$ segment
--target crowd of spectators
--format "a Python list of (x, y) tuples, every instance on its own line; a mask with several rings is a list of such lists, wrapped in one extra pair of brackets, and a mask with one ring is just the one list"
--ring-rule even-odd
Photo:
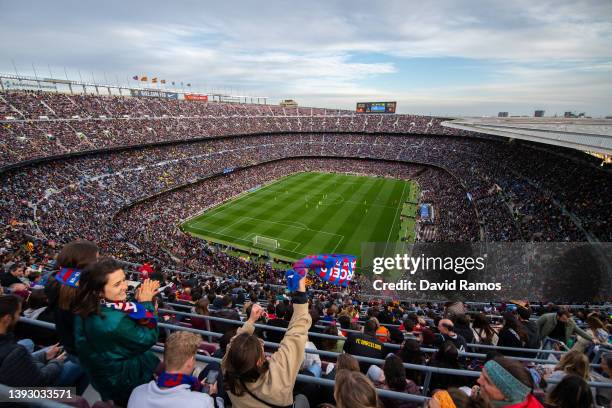
[[(248, 190), (296, 172), (327, 171), (414, 180), (422, 190), (418, 202), (431, 204), (435, 214), (433, 224), (419, 230), (416, 241), (583, 241), (592, 238), (610, 242), (612, 178), (584, 157), (560, 148), (545, 149), (529, 143), (507, 143), (441, 126), (441, 118), (407, 115), (358, 115), (350, 111), (240, 104), (201, 103), (175, 100), (35, 92), (4, 92), (0, 94), (0, 166), (19, 165), (1, 170), (0, 216), (3, 220), (0, 286), (7, 295), (0, 296), (0, 383), (16, 386), (74, 386), (80, 395), (90, 383), (105, 401), (131, 407), (171, 404), (206, 406), (269, 406), (334, 404), (339, 407), (415, 407), (416, 403), (376, 395), (377, 389), (431, 397), (428, 407), (484, 407), (497, 406), (579, 408), (610, 403), (609, 392), (586, 385), (588, 381), (610, 381), (612, 357), (605, 354), (600, 367), (589, 366), (589, 360), (609, 342), (610, 316), (605, 310), (587, 308), (570, 313), (566, 308), (520, 304), (467, 308), (460, 304), (393, 302), (367, 298), (368, 280), (360, 275), (346, 288), (332, 286), (312, 276), (295, 294), (284, 293), (284, 271), (259, 256), (238, 257), (180, 230), (181, 221)], [(551, 356), (549, 364), (527, 364), (511, 358), (535, 357), (522, 349), (539, 347), (547, 337), (560, 349), (573, 348), (558, 360)], [(403, 365), (481, 371), (478, 380), (445, 372), (432, 375), (429, 390), (423, 390), (426, 373)], [(529, 290), (533, 299), (542, 299), (544, 284), (524, 270), (507, 270), (501, 278), (535, 283)], [(158, 321), (215, 332), (223, 337), (160, 330)], [(513, 347), (478, 357), (465, 354), (471, 343)], [(209, 364), (197, 379), (196, 352), (223, 358), (222, 364)], [(297, 374), (335, 380), (334, 388), (296, 382)], [(20, 165), (26, 160), (86, 151), (94, 153)], [(55, 324), (54, 331), (18, 322), (21, 316)], [(148, 280), (133, 270), (147, 261), (154, 264)], [(174, 302), (182, 303), (201, 317), (183, 317)], [(149, 348), (165, 344), (163, 365)], [(130, 147), (122, 151), (96, 151), (104, 148)], [(377, 358), (375, 364), (351, 356)], [(165, 304), (177, 313), (158, 312)], [(124, 313), (133, 307), (138, 319)], [(229, 321), (207, 320), (208, 315)], [(231, 322), (245, 322), (240, 329)], [(79, 286), (72, 284), (82, 274)], [(200, 392), (204, 387), (213, 398)]]
[[(501, 173), (500, 166), (489, 168), (486, 162), (480, 162), (485, 154), (503, 146), (488, 142), (478, 142), (455, 138), (432, 138), (353, 135), (327, 135), (307, 134), (299, 136), (299, 142), (292, 135), (275, 135), (214, 140), (190, 144), (148, 148), (65, 159), (27, 167), (28, 171), (18, 170), (3, 173), (3, 204), (1, 209), (6, 221), (37, 222), (37, 216), (51, 218), (37, 223), (42, 226), (49, 224), (56, 239), (75, 233), (69, 229), (78, 229), (78, 222), (70, 220), (81, 216), (78, 211), (83, 198), (103, 196), (87, 208), (101, 210), (120, 207), (135, 200), (224, 169), (250, 165), (276, 159), (305, 155), (385, 158), (441, 165), (460, 179), (456, 182), (446, 175), (444, 183), (432, 183), (437, 189), (422, 188), (421, 202), (432, 202), (435, 194), (440, 236), (430, 240), (472, 240), (479, 225), (471, 222), (474, 216), (460, 217), (464, 209), (455, 207), (463, 201), (445, 198), (470, 192), (487, 241), (578, 241), (586, 239), (585, 233), (600, 233), (609, 213), (602, 207), (592, 212), (582, 225), (568, 211), (571, 204), (560, 202), (551, 196), (550, 191), (535, 188), (533, 181)], [(609, 190), (609, 177), (601, 179), (598, 190), (602, 196)], [(439, 179), (440, 172), (429, 168), (430, 177), (421, 177), (422, 181)], [(560, 183), (555, 187), (572, 189), (573, 185)], [(56, 214), (53, 207), (64, 207), (66, 211)], [(57, 226), (52, 217), (59, 217), (63, 225)], [(599, 225), (593, 230), (585, 230), (590, 225)], [(474, 150), (481, 150), (478, 157), (473, 156)], [(521, 149), (523, 157), (530, 149)], [(71, 205), (71, 196), (78, 202)], [(597, 219), (595, 224), (588, 221)]]
[[(600, 366), (589, 365), (598, 350), (606, 350), (612, 326), (608, 310), (584, 306), (579, 309), (514, 301), (495, 305), (430, 302), (386, 301), (380, 298), (368, 298), (355, 288), (331, 290), (315, 277), (302, 280), (297, 292), (287, 293), (282, 277), (274, 271), (251, 270), (238, 273), (187, 273), (163, 268), (164, 264), (155, 263), (147, 268), (124, 264), (107, 257), (111, 254), (92, 242), (76, 241), (60, 247), (48, 242), (23, 240), (16, 225), (5, 230), (2, 263), (7, 274), (20, 281), (2, 289), (11, 294), (0, 296), (0, 376), (2, 383), (14, 386), (77, 385), (81, 396), (84, 384), (91, 384), (108, 406), (163, 406), (164, 402), (192, 406), (319, 406), (422, 407), (421, 403), (376, 394), (376, 389), (432, 398), (427, 406), (485, 407), (493, 406), (587, 408), (610, 404), (610, 389), (589, 386), (586, 381), (610, 383), (612, 354), (604, 354)], [(57, 286), (71, 282), (66, 271), (82, 271), (74, 301), (64, 312), (77, 316), (73, 329), (63, 325), (57, 307), (71, 287), (60, 286), (60, 297), (53, 301)], [(29, 304), (32, 310), (48, 308), (57, 311), (49, 318), (55, 324), (60, 346), (28, 323), (19, 323), (21, 316), (39, 320), (42, 314), (22, 313)], [(209, 329), (224, 336), (219, 338), (179, 331), (185, 328), (195, 328), (209, 317), (223, 317), (229, 321), (210, 321)], [(536, 356), (526, 350), (549, 343), (564, 354), (548, 355), (548, 360), (529, 361)], [(423, 388), (427, 369), (473, 370), (480, 377), (436, 371), (431, 376), (427, 390)], [(297, 375), (334, 380), (334, 388), (296, 381)], [(221, 363), (198, 364), (197, 354), (223, 358)], [(148, 349), (155, 345), (165, 346), (162, 360)], [(14, 262), (24, 266), (23, 272), (12, 274)], [(79, 268), (65, 268), (63, 263), (80, 262)], [(472, 344), (501, 347), (483, 351)], [(175, 325), (173, 334), (157, 322)], [(39, 294), (50, 293), (46, 301)], [(74, 338), (74, 346), (70, 346), (70, 333)], [(197, 313), (185, 316), (180, 311)], [(361, 357), (377, 359), (364, 362)]]
[[(154, 177), (153, 192), (195, 178), (214, 160), (217, 168), (227, 168), (304, 154), (403, 160), (442, 166), (456, 176), (464, 189), (471, 194), (483, 225), (484, 239), (488, 241), (585, 241), (588, 234), (603, 241), (610, 240), (610, 215), (608, 198), (612, 189), (608, 172), (595, 167), (590, 161), (561, 149), (545, 149), (525, 144), (496, 142), (482, 138), (446, 137), (442, 135), (464, 135), (458, 131), (440, 126), (440, 119), (405, 115), (357, 115), (351, 112), (309, 108), (285, 108), (267, 105), (208, 104), (150, 98), (109, 97), (38, 92), (5, 92), (0, 100), (4, 114), (22, 120), (4, 120), (0, 129), (0, 142), (6, 165), (33, 158), (126, 145), (139, 145), (164, 141), (181, 141), (199, 137), (269, 132), (340, 132), (344, 133), (261, 136), (136, 149), (67, 160), (73, 171), (64, 173), (62, 181), (50, 180), (47, 186), (73, 184), (76, 175), (80, 176), (79, 190), (93, 195), (95, 187), (81, 185), (84, 179), (113, 183), (118, 178), (133, 185), (153, 173), (134, 164), (137, 160), (164, 168), (163, 177)], [(441, 212), (440, 227), (434, 231), (448, 231), (437, 237), (435, 232), (431, 240), (449, 238), (453, 240), (472, 236), (474, 226), (467, 223), (457, 226), (449, 225), (457, 213), (450, 208)], [(140, 189), (118, 187), (103, 205), (129, 200)], [(58, 160), (49, 165), (33, 167), (34, 173), (47, 171), (47, 166), (69, 167)], [(101, 165), (101, 160), (106, 162), (106, 173), (96, 169), (93, 175), (82, 168), (93, 170), (90, 164)], [(129, 172), (118, 172), (124, 162), (131, 167)], [(353, 134), (349, 132), (386, 133), (382, 135)], [(38, 173), (36, 180), (47, 177), (59, 178)], [(407, 136), (411, 134), (433, 135), (437, 137)], [(444, 203), (444, 191), (436, 192)], [(35, 187), (38, 194), (49, 189)], [(405, 137), (387, 135), (401, 132)], [(323, 121), (315, 126), (313, 120)]]
[(106, 148), (241, 134), (253, 134), (277, 132), (347, 132), (461, 135), (467, 132), (441, 126), (442, 119), (411, 115), (358, 115), (350, 111), (315, 108), (285, 108), (271, 105), (210, 103), (154, 98), (139, 98), (115, 96), (72, 95), (41, 92), (5, 92), (0, 95), (0, 145), (2, 149), (1, 166), (22, 161), (62, 154), (95, 150)]

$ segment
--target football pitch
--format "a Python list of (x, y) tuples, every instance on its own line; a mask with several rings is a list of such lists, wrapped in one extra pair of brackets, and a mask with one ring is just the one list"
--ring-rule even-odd
[(399, 242), (404, 236), (408, 242), (414, 242), (414, 224), (419, 194), (418, 185), (412, 181), (321, 172), (306, 172), (293, 174), (247, 192), (188, 220), (182, 226), (183, 230), (197, 237), (210, 241), (231, 246), (240, 250), (269, 255), (287, 261), (300, 259), (307, 255), (323, 253), (341, 253), (361, 256), (361, 242)]

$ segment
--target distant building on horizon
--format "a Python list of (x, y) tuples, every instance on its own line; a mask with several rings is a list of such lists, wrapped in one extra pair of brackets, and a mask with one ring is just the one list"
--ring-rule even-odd
[(545, 111), (543, 110), (535, 110), (534, 115), (534, 117), (544, 117), (544, 115)]
[(507, 112), (499, 112), (498, 115), (498, 117), (508, 117), (509, 113)]

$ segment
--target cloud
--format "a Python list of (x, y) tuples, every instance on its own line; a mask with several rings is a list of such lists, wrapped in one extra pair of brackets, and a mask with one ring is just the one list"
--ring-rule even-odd
[[(159, 0), (123, 2), (116, 0), (99, 3), (58, 0), (53, 2), (4, 0), (0, 5), (0, 71), (13, 72), (11, 60), (15, 61), (20, 72), (30, 74), (32, 62), (43, 72), (48, 64), (54, 73), (63, 72), (64, 65), (73, 78), (79, 69), (86, 76), (122, 78), (145, 74), (192, 83), (199, 90), (231, 88), (275, 98), (293, 97), (312, 105), (352, 108), (356, 99), (400, 99), (399, 110), (428, 111), (437, 103), (445, 109), (488, 111), (494, 103), (504, 103), (529, 111), (531, 104), (582, 104), (595, 113), (606, 114), (606, 107), (612, 106), (612, 96), (603, 95), (611, 88), (612, 42), (612, 1), (518, 1), (498, 3), (483, 0), (418, 2), (397, 0), (374, 4), (364, 0), (301, 3), (271, 0), (264, 5), (253, 1), (214, 2), (183, 1), (170, 4)], [(407, 85), (408, 80), (419, 82), (402, 63), (418, 58), (432, 64), (449, 64), (444, 78), (436, 77), (434, 71), (419, 73), (427, 86)], [(454, 75), (452, 58), (474, 61), (475, 72), (483, 77), (479, 84), (467, 83), (457, 69)], [(438, 80), (445, 83), (444, 87), (431, 86)]]

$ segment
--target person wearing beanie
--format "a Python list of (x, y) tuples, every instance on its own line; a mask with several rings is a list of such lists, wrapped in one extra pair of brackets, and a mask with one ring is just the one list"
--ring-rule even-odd
[(502, 357), (498, 357), (487, 362), (484, 367), (478, 380), (478, 385), (473, 387), (473, 393), (478, 394), (482, 394), (488, 398), (494, 407), (517, 408), (541, 408), (543, 407), (532, 393), (533, 387), (533, 380), (529, 372), (520, 362)]
[(384, 383), (385, 379), (384, 373), (383, 371), (379, 366), (375, 365), (371, 365), (368, 370), (367, 373), (367, 377), (376, 385), (380, 385)]

